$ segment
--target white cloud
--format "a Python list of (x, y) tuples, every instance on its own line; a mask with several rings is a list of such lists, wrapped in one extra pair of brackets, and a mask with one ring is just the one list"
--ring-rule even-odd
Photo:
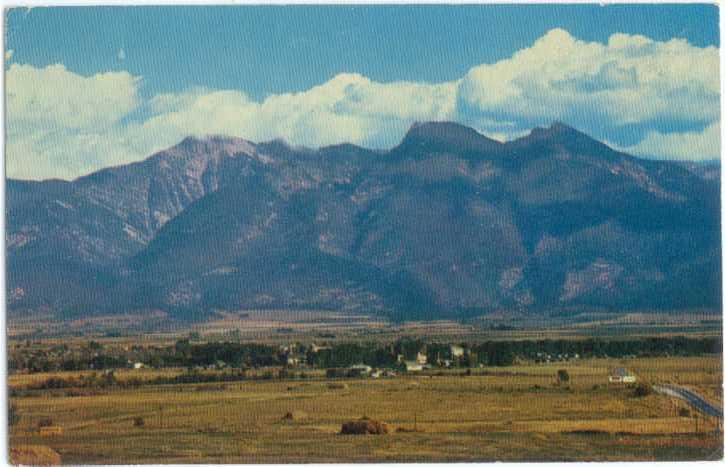
[(123, 61), (126, 59), (126, 54), (123, 48), (120, 48), (117, 55), (118, 60)]
[[(472, 68), (461, 80), (436, 84), (409, 82), (380, 83), (358, 74), (342, 74), (303, 92), (272, 95), (258, 102), (239, 90), (214, 90), (199, 88), (140, 99), (138, 91), (142, 79), (125, 72), (111, 72), (85, 77), (66, 70), (62, 64), (40, 68), (12, 63), (6, 73), (7, 109), (7, 175), (20, 178), (75, 177), (108, 165), (137, 161), (190, 135), (222, 134), (260, 141), (282, 138), (295, 145), (318, 146), (346, 142), (381, 148), (395, 145), (414, 121), (457, 120), (503, 141), (521, 135), (534, 126), (560, 119), (604, 139), (615, 141), (622, 132), (629, 132), (628, 150), (644, 155), (686, 159), (709, 158), (719, 155), (719, 64), (717, 48), (697, 48), (680, 39), (660, 43), (642, 36), (613, 34), (606, 44), (578, 40), (558, 28), (505, 60)], [(679, 128), (706, 128), (702, 131), (672, 133)], [(126, 57), (120, 48), (118, 58)]]
[(342, 74), (325, 83), (302, 93), (269, 96), (260, 106), (261, 120), (270, 133), (265, 136), (282, 137), (294, 143), (311, 146), (317, 146), (345, 142), (349, 142), (377, 147), (385, 147), (397, 142), (408, 127), (416, 120), (442, 120), (454, 118), (456, 85), (449, 82), (435, 85), (406, 82), (378, 83), (356, 74)]
[(114, 144), (122, 127), (121, 120), (140, 105), (137, 93), (139, 79), (125, 72), (102, 73), (87, 78), (66, 70), (63, 65), (53, 65), (42, 69), (26, 65), (12, 64), (6, 73), (6, 98), (7, 114), (6, 155), (8, 176), (35, 179), (54, 177), (71, 178), (112, 163), (126, 162), (137, 155), (128, 153), (126, 148)]
[(137, 90), (139, 79), (126, 72), (112, 72), (99, 74), (89, 77), (84, 77), (69, 71), (62, 65), (53, 65), (43, 68), (37, 68), (13, 63), (6, 74), (8, 124), (11, 131), (24, 131), (35, 128), (44, 130), (57, 129), (80, 129), (103, 130), (116, 123), (139, 105)]
[(716, 122), (708, 126), (702, 131), (679, 132), (666, 134), (654, 131), (648, 133), (639, 144), (622, 149), (633, 154), (648, 157), (655, 156), (659, 158), (675, 160), (689, 160), (698, 161), (719, 159), (721, 151), (721, 136), (720, 123)]
[(5, 52), (5, 61), (7, 62), (11, 60), (14, 54), (14, 50), (12, 49), (10, 49)]
[(719, 118), (719, 53), (716, 47), (697, 48), (680, 39), (657, 43), (645, 37), (622, 34), (612, 34), (607, 44), (577, 40), (564, 30), (556, 29), (547, 33), (529, 48), (521, 50), (508, 59), (471, 69), (462, 82), (459, 95), (462, 108), (469, 113), (482, 113), (502, 119), (517, 119), (522, 126), (530, 126), (532, 122), (546, 123), (557, 118), (577, 125), (577, 121), (584, 121), (583, 126), (605, 126), (604, 132), (633, 124), (655, 127), (674, 121), (682, 121), (708, 124)]

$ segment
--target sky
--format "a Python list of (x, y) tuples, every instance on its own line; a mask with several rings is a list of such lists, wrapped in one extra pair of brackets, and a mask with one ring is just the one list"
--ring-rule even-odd
[(6, 10), (5, 33), (6, 136), (6, 172), (9, 177), (29, 179), (74, 178), (108, 166), (140, 160), (187, 137), (220, 134), (260, 141), (282, 138), (292, 144), (313, 147), (349, 142), (373, 148), (388, 148), (397, 144), (414, 121), (445, 120), (461, 122), (499, 140), (510, 140), (558, 120), (569, 124), (617, 148), (644, 157), (680, 160), (707, 160), (720, 158), (718, 7), (710, 5), (684, 4), (628, 5), (229, 6), (147, 7), (61, 7)]

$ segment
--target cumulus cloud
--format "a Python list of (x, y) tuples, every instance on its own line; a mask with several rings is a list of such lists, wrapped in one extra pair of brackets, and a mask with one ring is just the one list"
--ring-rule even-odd
[(62, 65), (52, 65), (41, 69), (13, 63), (6, 74), (8, 121), (10, 128), (20, 131), (32, 128), (48, 129), (56, 126), (72, 129), (104, 129), (120, 120), (139, 104), (137, 92), (139, 79), (126, 72), (112, 72), (99, 74), (89, 77), (84, 77), (69, 71)]
[(275, 135), (302, 145), (315, 146), (346, 142), (356, 143), (376, 147), (384, 147), (396, 143), (408, 127), (416, 120), (444, 120), (454, 118), (456, 86), (451, 83), (433, 85), (405, 82), (382, 84), (356, 74), (340, 74), (328, 82), (301, 93), (269, 96), (260, 106), (260, 116), (271, 136)]
[(293, 144), (315, 147), (346, 141), (380, 149), (396, 144), (414, 121), (456, 120), (503, 141), (524, 135), (531, 127), (561, 120), (636, 154), (673, 159), (705, 159), (719, 157), (719, 60), (717, 47), (698, 48), (679, 38), (660, 43), (642, 36), (613, 34), (606, 43), (584, 42), (557, 28), (505, 60), (475, 67), (459, 80), (437, 84), (410, 82), (379, 83), (359, 74), (343, 73), (326, 82), (302, 92), (271, 95), (260, 101), (252, 99), (242, 90), (221, 90), (197, 88), (140, 99), (141, 78), (125, 72), (103, 73), (86, 77), (70, 72), (62, 64), (40, 68), (13, 63), (7, 69), (7, 175), (22, 178), (75, 177), (105, 166), (139, 160), (190, 135), (224, 134), (260, 141), (282, 138)]
[(471, 69), (461, 82), (458, 105), (464, 114), (489, 116), (498, 120), (516, 121), (519, 130), (558, 119), (597, 133), (604, 138), (616, 138), (617, 134), (636, 124), (639, 131), (662, 130), (679, 122), (704, 127), (719, 119), (719, 55), (716, 47), (699, 48), (679, 39), (659, 43), (640, 35), (613, 34), (606, 44), (578, 40), (562, 29), (555, 29), (547, 33), (529, 48), (518, 51), (511, 58)]
[(662, 159), (703, 161), (719, 159), (721, 151), (721, 136), (720, 123), (716, 122), (708, 126), (702, 131), (677, 132), (665, 134), (655, 131), (649, 132), (641, 142), (630, 147), (621, 148), (630, 153), (647, 157), (657, 157)]
[(127, 148), (117, 144), (122, 128), (121, 120), (140, 105), (138, 90), (140, 79), (125, 72), (104, 73), (86, 77), (70, 72), (62, 64), (39, 68), (13, 63), (6, 72), (6, 159), (8, 176), (35, 179), (54, 177), (71, 178), (110, 164), (126, 162), (140, 155), (127, 153)]

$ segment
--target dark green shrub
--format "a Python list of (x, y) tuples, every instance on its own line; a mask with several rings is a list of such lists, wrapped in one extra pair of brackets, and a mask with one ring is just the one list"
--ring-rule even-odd
[(40, 419), (37, 424), (38, 428), (48, 427), (54, 425), (52, 418), (48, 417), (42, 419)]
[(640, 383), (635, 387), (634, 392), (634, 396), (637, 397), (645, 397), (652, 394), (653, 392), (651, 385), (644, 383)]
[(11, 403), (8, 408), (9, 426), (13, 426), (14, 425), (20, 420), (20, 416), (17, 411), (17, 409), (15, 405)]

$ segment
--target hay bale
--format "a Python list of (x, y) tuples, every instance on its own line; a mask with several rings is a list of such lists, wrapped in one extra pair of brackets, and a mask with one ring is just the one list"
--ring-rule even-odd
[(46, 437), (49, 436), (58, 436), (63, 434), (63, 430), (62, 427), (58, 426), (45, 426), (39, 428), (39, 432), (40, 436)]
[(285, 413), (285, 414), (282, 418), (283, 421), (298, 421), (307, 418), (307, 414), (305, 412), (301, 411), (289, 411)]
[(344, 390), (348, 389), (349, 387), (347, 384), (343, 383), (330, 383), (326, 385), (328, 389), (339, 390), (343, 389)]
[(366, 435), (368, 434), (377, 435), (389, 434), (389, 428), (386, 423), (374, 420), (368, 419), (364, 417), (359, 420), (351, 421), (343, 423), (340, 433), (346, 435)]
[(59, 454), (48, 446), (38, 445), (18, 445), (10, 448), (10, 460), (13, 465), (34, 465), (38, 466), (43, 465), (61, 465), (61, 458)]

